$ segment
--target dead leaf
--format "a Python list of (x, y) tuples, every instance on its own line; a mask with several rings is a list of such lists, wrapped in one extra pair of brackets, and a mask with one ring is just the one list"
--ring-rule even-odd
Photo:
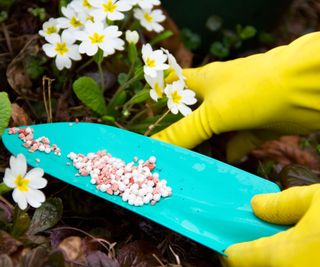
[(85, 251), (84, 244), (81, 238), (77, 236), (71, 236), (66, 238), (59, 244), (58, 248), (62, 250), (64, 254), (66, 259), (70, 261), (74, 261), (85, 262), (84, 251)]
[(279, 163), (283, 166), (291, 164), (297, 164), (301, 165), (306, 166), (314, 170), (320, 170), (320, 159), (316, 152), (311, 150), (305, 149), (301, 147), (300, 142), (301, 140), (299, 136), (284, 136), (276, 140), (268, 141), (263, 144), (254, 150), (251, 154), (255, 157), (259, 159), (271, 159)]
[(30, 35), (29, 41), (25, 45), (18, 55), (12, 60), (7, 69), (6, 74), (8, 82), (14, 91), (20, 95), (26, 95), (24, 96), (30, 95), (30, 89), (32, 86), (32, 82), (26, 73), (24, 66), (24, 62), (28, 56), (32, 55), (36, 55), (40, 50), (39, 39), (37, 35)]
[(0, 256), (0, 267), (12, 267), (13, 265), (13, 263), (11, 259), (8, 255), (4, 254), (3, 254), (1, 255)]
[(100, 251), (91, 251), (87, 256), (87, 265), (85, 266), (92, 267), (120, 267), (120, 265), (118, 261), (114, 259), (111, 258), (104, 253)]
[(10, 255), (16, 252), (22, 245), (22, 243), (14, 238), (6, 232), (2, 230), (0, 230), (0, 254), (6, 254)]
[(18, 104), (14, 103), (11, 105), (12, 109), (11, 117), (12, 119), (12, 126), (15, 126), (28, 125), (32, 124), (32, 122), (28, 115), (24, 110), (24, 109), (19, 106)]
[(137, 240), (126, 245), (121, 248), (118, 254), (117, 258), (121, 266), (126, 267), (146, 267), (159, 266), (159, 263), (153, 255), (154, 253), (162, 261), (162, 256), (156, 247), (152, 243), (142, 240)]

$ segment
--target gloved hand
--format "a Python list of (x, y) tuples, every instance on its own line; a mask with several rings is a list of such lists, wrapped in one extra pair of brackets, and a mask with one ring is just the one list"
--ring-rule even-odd
[(225, 62), (214, 62), (199, 68), (191, 69), (185, 69), (183, 73), (185, 75), (188, 88), (192, 89), (203, 102), (193, 113), (151, 137), (188, 148), (191, 148), (209, 138), (214, 134), (237, 130), (241, 131), (239, 136), (232, 140), (228, 148), (229, 160), (234, 161), (265, 139), (285, 134), (306, 134), (312, 131), (320, 129), (320, 56), (320, 32), (316, 32), (301, 37), (289, 45), (276, 48), (264, 53)]
[(255, 196), (252, 200), (252, 206), (254, 211), (257, 216), (266, 221), (279, 224), (296, 224), (295, 226), (286, 231), (282, 232), (270, 237), (261, 238), (254, 241), (241, 243), (229, 247), (225, 252), (229, 256), (224, 258), (224, 266), (233, 267), (307, 267), (320, 266), (320, 184), (316, 184), (309, 186), (293, 187), (284, 191), (279, 193), (265, 194)]

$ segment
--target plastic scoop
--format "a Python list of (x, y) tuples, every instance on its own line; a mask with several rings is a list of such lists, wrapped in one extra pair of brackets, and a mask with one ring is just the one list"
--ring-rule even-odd
[[(124, 130), (100, 124), (88, 123), (50, 123), (52, 124), (33, 125), (35, 139), (42, 136), (48, 137), (52, 143), (57, 144), (61, 151), (61, 156), (37, 151), (33, 153), (28, 152), (17, 135), (9, 135), (7, 129), (2, 136), (3, 143), (10, 152), (15, 155), (21, 153), (25, 155), (29, 165), (43, 168), (45, 172), (63, 181), (154, 221), (174, 231), (221, 253), (229, 246), (236, 243), (253, 240), (265, 236), (269, 236), (286, 229), (286, 227), (266, 223), (254, 216), (250, 204), (250, 199), (256, 194), (280, 191), (279, 187), (275, 184), (227, 164), (189, 150), (162, 142)], [(140, 159), (146, 160), (153, 154), (157, 159), (155, 171), (159, 173), (161, 179), (166, 179), (168, 184), (172, 189), (172, 196), (162, 199), (154, 206), (149, 204), (141, 207), (132, 206), (125, 202), (118, 196), (109, 195), (98, 190), (90, 182), (90, 177), (75, 176), (77, 169), (71, 165), (67, 166), (67, 162), (72, 162), (66, 156), (71, 152), (86, 154), (104, 149), (113, 156), (121, 159), (128, 163), (136, 156)]]

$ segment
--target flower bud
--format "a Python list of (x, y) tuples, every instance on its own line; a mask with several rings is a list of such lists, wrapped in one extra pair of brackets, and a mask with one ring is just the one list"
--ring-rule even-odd
[(133, 31), (127, 30), (125, 34), (126, 41), (129, 43), (135, 44), (137, 43), (139, 39), (139, 35), (137, 31)]

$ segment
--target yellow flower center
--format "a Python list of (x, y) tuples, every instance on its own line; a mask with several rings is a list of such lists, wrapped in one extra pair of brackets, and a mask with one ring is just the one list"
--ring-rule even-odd
[(59, 55), (63, 55), (69, 51), (69, 50), (65, 42), (63, 43), (56, 43), (55, 50)]
[(146, 60), (146, 65), (149, 67), (155, 67), (156, 63), (155, 65), (155, 60), (154, 59), (150, 59), (148, 56)]
[(182, 98), (182, 96), (178, 94), (178, 92), (176, 89), (172, 94), (172, 100), (175, 104), (179, 104)]
[(83, 26), (83, 25), (80, 20), (73, 16), (72, 17), (70, 21), (70, 24), (75, 28), (77, 28), (81, 26)]
[(87, 8), (90, 9), (92, 8), (92, 6), (89, 2), (88, 0), (83, 0), (82, 5), (82, 6)]
[(30, 180), (25, 178), (21, 175), (19, 174), (16, 178), (14, 182), (16, 185), (18, 189), (18, 190), (27, 192), (29, 189), (28, 190), (28, 185), (30, 181)]
[(89, 21), (93, 22), (94, 24), (94, 17), (92, 16), (87, 16), (86, 20)]
[(110, 0), (105, 4), (103, 4), (104, 12), (108, 12), (112, 13), (116, 10), (117, 6), (117, 5), (112, 2), (112, 0)]
[(152, 16), (148, 13), (144, 13), (144, 18), (145, 18), (147, 22), (151, 23), (153, 20)]
[(57, 32), (57, 28), (54, 26), (49, 26), (46, 31), (47, 34), (52, 34)]
[(89, 40), (90, 39), (92, 44), (95, 44), (100, 43), (104, 41), (104, 37), (106, 36), (102, 35), (101, 35), (95, 32), (92, 36), (89, 36)]
[(156, 82), (154, 86), (154, 89), (157, 95), (161, 98), (163, 94), (162, 88), (160, 87), (159, 83)]

